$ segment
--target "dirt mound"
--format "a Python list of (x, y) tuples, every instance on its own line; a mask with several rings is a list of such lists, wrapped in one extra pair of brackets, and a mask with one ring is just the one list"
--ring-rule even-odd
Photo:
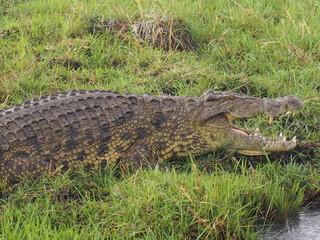
[(145, 42), (155, 47), (161, 48), (165, 50), (190, 51), (194, 50), (197, 46), (197, 44), (188, 27), (183, 21), (182, 19), (166, 18), (157, 19), (155, 18), (145, 18), (140, 21), (136, 21), (132, 22), (124, 20), (114, 19), (101, 20), (97, 19), (91, 21), (93, 24), (89, 31), (92, 33), (107, 31), (118, 34), (122, 39), (128, 39), (128, 34), (133, 34), (137, 40), (140, 44)]

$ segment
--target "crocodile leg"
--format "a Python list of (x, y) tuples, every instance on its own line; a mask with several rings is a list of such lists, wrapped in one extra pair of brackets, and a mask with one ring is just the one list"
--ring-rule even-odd
[(157, 156), (156, 155), (151, 146), (150, 146), (144, 142), (137, 142), (127, 151), (125, 156), (121, 159), (119, 164), (121, 171), (126, 172), (131, 172), (137, 169), (142, 168), (154, 167), (157, 163), (155, 156)]
[(10, 158), (6, 159), (2, 162), (1, 161), (0, 167), (4, 173), (0, 178), (0, 179), (4, 178), (9, 183), (15, 183), (21, 181), (19, 180), (25, 178), (30, 175), (37, 176), (44, 172), (49, 166), (49, 160), (45, 159), (41, 161), (33, 156), (29, 155), (30, 154), (22, 150), (18, 151), (16, 151)]

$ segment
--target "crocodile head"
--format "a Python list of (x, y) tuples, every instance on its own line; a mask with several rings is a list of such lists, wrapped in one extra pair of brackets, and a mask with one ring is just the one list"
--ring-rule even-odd
[(303, 103), (299, 98), (292, 96), (287, 96), (275, 99), (265, 99), (244, 96), (234, 93), (209, 91), (201, 98), (203, 99), (201, 113), (199, 118), (201, 130), (207, 141), (212, 147), (225, 146), (238, 152), (247, 155), (262, 155), (280, 151), (287, 151), (293, 149), (296, 145), (296, 136), (292, 140), (288, 140), (282, 134), (273, 138), (266, 137), (261, 134), (258, 129), (254, 131), (241, 128), (232, 123), (234, 119), (241, 118), (251, 118), (259, 114), (266, 114), (269, 118), (270, 124), (274, 117), (289, 111), (293, 113), (302, 107)]

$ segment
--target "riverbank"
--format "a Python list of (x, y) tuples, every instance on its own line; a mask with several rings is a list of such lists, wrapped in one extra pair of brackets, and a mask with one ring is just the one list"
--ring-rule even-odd
[(138, 171), (134, 174), (116, 177), (112, 170), (89, 171), (75, 170), (24, 182), (9, 194), (2, 194), (0, 201), (0, 238), (9, 239), (228, 239), (254, 239), (260, 237), (255, 228), (258, 223), (278, 221), (295, 214), (301, 206), (320, 203), (320, 152), (319, 148), (320, 130), (320, 65), (319, 61), (320, 45), (320, 6), (311, 2), (291, 2), (265, 1), (250, 4), (244, 1), (164, 1), (49, 1), (34, 0), (30, 1), (6, 1), (1, 5), (0, 46), (0, 108), (6, 107), (46, 93), (74, 89), (106, 89), (124, 92), (199, 96), (209, 89), (236, 92), (252, 96), (274, 98), (291, 94), (301, 98), (305, 103), (304, 108), (295, 115), (285, 115), (278, 118), (270, 125), (264, 116), (236, 123), (248, 129), (259, 128), (264, 136), (278, 136), (281, 131), (289, 140), (296, 136), (298, 140), (298, 148), (287, 153), (278, 153), (260, 157), (244, 156), (222, 149), (205, 156), (180, 159), (167, 163), (169, 171), (150, 170)]

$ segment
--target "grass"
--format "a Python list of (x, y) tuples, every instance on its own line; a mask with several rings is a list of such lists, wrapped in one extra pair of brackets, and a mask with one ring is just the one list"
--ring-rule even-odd
[(254, 237), (253, 232), (258, 217), (262, 219), (266, 216), (270, 218), (283, 218), (295, 212), (297, 207), (303, 202), (306, 189), (310, 182), (319, 180), (319, 176), (307, 176), (306, 170), (294, 164), (290, 164), (284, 167), (279, 164), (268, 164), (253, 170), (240, 165), (234, 167), (234, 172), (218, 171), (212, 174), (202, 174), (194, 164), (190, 172), (165, 172), (157, 170), (141, 171), (119, 179), (108, 173), (85, 172), (81, 171), (56, 177), (55, 179), (41, 178), (39, 182), (27, 182), (13, 193), (7, 196), (6, 201), (2, 203), (2, 218), (1, 229), (5, 239), (145, 239), (172, 239), (195, 238), (202, 239), (206, 238), (231, 239), (235, 238), (248, 239)]
[[(96, 172), (77, 170), (52, 178), (45, 176), (40, 179), (24, 182), (12, 193), (2, 195), (0, 203), (0, 239), (215, 239), (256, 239), (259, 235), (256, 225), (284, 219), (298, 211), (299, 207), (314, 203), (319, 204), (320, 160), (319, 148), (320, 116), (319, 98), (320, 94), (320, 36), (319, 32), (320, 8), (316, 1), (230, 1), (224, 0), (212, 1), (198, 0), (164, 1), (94, 0), (42, 1), (0, 0), (0, 107), (10, 106), (45, 93), (74, 89), (106, 89), (129, 92), (199, 96), (208, 89), (232, 91), (259, 97), (273, 98), (290, 94), (298, 96), (305, 101), (305, 106), (294, 118), (287, 116), (279, 117), (271, 126), (263, 116), (239, 123), (247, 128), (259, 127), (264, 135), (275, 136), (281, 131), (290, 138), (296, 135), (300, 141), (297, 149), (287, 154), (275, 154), (262, 158), (245, 157), (222, 149), (205, 156), (168, 163), (172, 170), (165, 172), (155, 170), (139, 171), (135, 174), (115, 177), (111, 170)], [(161, 49), (138, 39), (129, 31), (122, 33), (104, 31), (100, 23), (105, 20), (115, 18), (134, 23), (145, 19), (179, 19), (184, 23), (180, 30), (189, 34), (196, 47), (191, 51), (180, 51)]]

